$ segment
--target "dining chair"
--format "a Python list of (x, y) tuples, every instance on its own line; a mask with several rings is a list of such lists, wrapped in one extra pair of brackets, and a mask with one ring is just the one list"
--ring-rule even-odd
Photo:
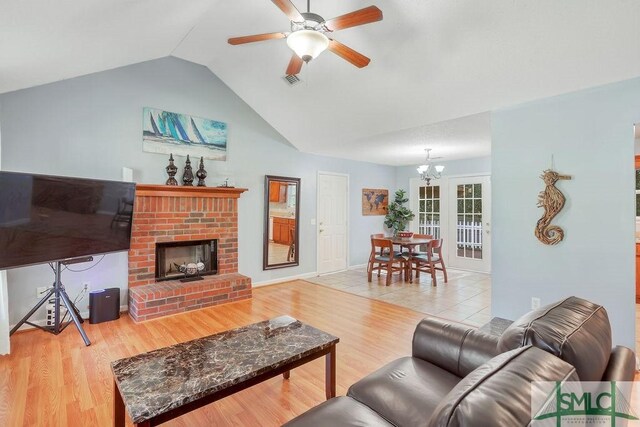
[(296, 248), (295, 235), (295, 230), (294, 228), (290, 228), (289, 233), (289, 238), (290, 244), (288, 250), (287, 258), (287, 262), (296, 260), (295, 259), (295, 252)]
[(435, 239), (427, 244), (426, 253), (422, 255), (415, 254), (410, 260), (411, 266), (411, 270), (416, 272), (416, 278), (419, 278), (420, 272), (430, 273), (432, 280), (432, 285), (437, 286), (436, 274), (436, 270), (442, 271), (444, 275), (444, 282), (447, 283), (448, 279), (446, 268), (442, 256), (442, 250), (443, 238), (439, 239)]
[(393, 272), (400, 272), (400, 274), (404, 274), (405, 268), (406, 258), (399, 256), (394, 252), (392, 240), (387, 239), (375, 238), (371, 237), (371, 252), (367, 268), (368, 282), (372, 282), (372, 276), (374, 271), (378, 271), (378, 278), (382, 270), (386, 271), (386, 286), (390, 285)]
[[(385, 234), (383, 233), (376, 233), (370, 235), (371, 239), (376, 238), (382, 239), (386, 238)], [(400, 256), (403, 254), (399, 251), (395, 251), (396, 256)], [(384, 250), (381, 250), (380, 255), (385, 255), (385, 254)]]

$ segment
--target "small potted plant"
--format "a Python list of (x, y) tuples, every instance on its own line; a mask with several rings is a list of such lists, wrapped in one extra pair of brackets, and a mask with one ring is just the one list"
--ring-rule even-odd
[(408, 201), (405, 190), (400, 189), (395, 192), (395, 198), (393, 202), (388, 205), (388, 213), (386, 214), (384, 223), (386, 227), (393, 230), (394, 236), (405, 237), (411, 237), (412, 233), (404, 231), (407, 225), (416, 216), (409, 208), (403, 205)]

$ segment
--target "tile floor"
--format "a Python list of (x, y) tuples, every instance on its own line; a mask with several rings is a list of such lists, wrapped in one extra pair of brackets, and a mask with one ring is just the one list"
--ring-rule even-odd
[[(399, 274), (394, 274), (392, 283), (388, 288), (385, 284), (386, 277), (383, 273), (379, 278), (374, 274), (372, 282), (368, 284), (367, 279), (366, 267), (306, 279), (307, 281), (358, 295), (407, 307), (423, 313), (480, 327), (491, 319), (491, 276), (487, 274), (448, 269), (449, 282), (444, 285), (442, 273), (437, 273), (438, 286), (432, 286), (430, 276), (422, 274), (418, 283), (415, 279), (413, 284), (401, 280)], [(636, 330), (640, 332), (640, 304), (636, 304)], [(636, 346), (636, 354), (640, 354), (640, 333), (637, 333)]]
[(404, 282), (398, 273), (394, 274), (390, 287), (385, 285), (386, 277), (383, 273), (379, 278), (374, 274), (371, 284), (367, 280), (366, 267), (354, 269), (307, 279), (307, 281), (358, 295), (407, 307), (423, 313), (480, 327), (491, 319), (491, 276), (487, 274), (448, 269), (448, 283), (445, 285), (442, 273), (437, 274), (437, 286), (432, 286), (429, 274), (421, 274), (419, 281), (414, 278), (414, 283)]

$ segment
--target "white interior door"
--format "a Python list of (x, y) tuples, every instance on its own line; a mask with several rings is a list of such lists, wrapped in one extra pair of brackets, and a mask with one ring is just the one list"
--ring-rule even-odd
[(491, 228), (491, 189), (489, 176), (479, 176), (475, 177), (462, 177), (449, 179), (448, 186), (449, 205), (448, 222), (448, 244), (445, 248), (449, 254), (448, 261), (448, 267), (489, 273), (491, 268), (491, 237), (490, 232)]
[(348, 261), (348, 175), (318, 172), (317, 220), (317, 243), (318, 263), (317, 270), (318, 274), (343, 270), (347, 269)]

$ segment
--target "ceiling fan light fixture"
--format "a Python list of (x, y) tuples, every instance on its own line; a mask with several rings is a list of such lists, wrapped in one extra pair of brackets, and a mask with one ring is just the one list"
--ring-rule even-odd
[(312, 59), (316, 58), (319, 54), (326, 50), (329, 44), (328, 38), (321, 32), (314, 30), (303, 29), (291, 33), (287, 38), (287, 44), (303, 61), (308, 62)]

